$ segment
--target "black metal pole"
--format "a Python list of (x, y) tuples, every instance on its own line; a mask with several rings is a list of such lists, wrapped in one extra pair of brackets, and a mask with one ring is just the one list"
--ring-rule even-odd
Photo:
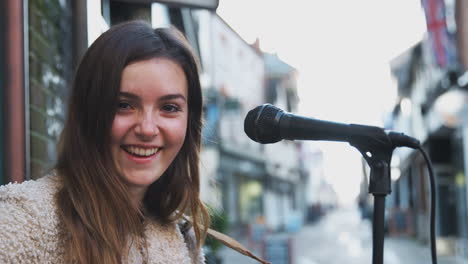
[(373, 225), (373, 247), (372, 264), (382, 264), (384, 256), (384, 238), (385, 216), (385, 195), (376, 194), (374, 197)]
[(372, 264), (383, 264), (384, 252), (384, 241), (385, 219), (385, 196), (391, 193), (391, 185), (389, 163), (390, 158), (380, 155), (379, 159), (373, 161), (371, 167), (370, 178), (369, 191), (374, 197), (373, 226), (373, 247)]
[(372, 264), (383, 264), (384, 254), (384, 242), (385, 220), (385, 196), (391, 194), (391, 185), (390, 166), (392, 154), (395, 146), (386, 134), (376, 133), (375, 137), (367, 138), (359, 138), (355, 140), (350, 144), (359, 150), (370, 167), (368, 192), (374, 196), (374, 207), (372, 224), (373, 232), (373, 243)]

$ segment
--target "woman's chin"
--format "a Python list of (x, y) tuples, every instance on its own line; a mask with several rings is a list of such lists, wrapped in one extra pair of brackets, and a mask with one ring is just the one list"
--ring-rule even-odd
[(135, 173), (128, 174), (130, 173), (125, 173), (124, 178), (125, 176), (125, 181), (132, 187), (142, 188), (146, 188), (153, 183), (157, 181), (160, 177), (160, 175), (155, 175), (154, 172), (135, 172)]

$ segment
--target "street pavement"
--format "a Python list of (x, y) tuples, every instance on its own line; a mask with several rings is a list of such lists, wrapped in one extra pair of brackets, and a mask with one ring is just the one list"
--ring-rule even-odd
[[(297, 232), (289, 235), (291, 239), (291, 244), (292, 264), (372, 264), (372, 234), (370, 221), (362, 221), (357, 208), (349, 208), (347, 209), (337, 209), (329, 213), (314, 224), (304, 226)], [(409, 238), (403, 238), (385, 237), (384, 244), (384, 264), (431, 264), (431, 253), (429, 247)], [(223, 264), (253, 264), (257, 262), (234, 251), (226, 248), (222, 250)], [(468, 261), (454, 256), (438, 256), (438, 264), (468, 264)], [(250, 250), (262, 257), (262, 252), (261, 247), (248, 246)], [(273, 264), (275, 264), (275, 260), (271, 260)]]
[[(294, 264), (359, 264), (372, 263), (372, 232), (371, 221), (362, 221), (358, 213), (357, 209), (353, 208), (347, 209), (338, 209), (330, 213), (315, 224), (303, 227), (300, 232), (293, 235), (293, 246)], [(431, 264), (431, 253), (429, 247), (411, 239), (407, 238), (401, 238), (385, 237), (384, 244), (384, 264)], [(452, 256), (438, 256), (438, 264), (466, 264), (468, 261)]]

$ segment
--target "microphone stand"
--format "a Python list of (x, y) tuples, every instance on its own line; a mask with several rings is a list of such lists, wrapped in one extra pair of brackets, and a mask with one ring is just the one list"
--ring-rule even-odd
[(386, 195), (391, 194), (391, 188), (390, 165), (392, 154), (395, 147), (387, 140), (375, 140), (375, 141), (364, 138), (349, 143), (359, 150), (370, 167), (369, 191), (374, 197), (374, 205), (372, 231), (373, 231), (373, 245), (372, 264), (383, 264), (384, 248), (384, 237), (385, 215), (385, 203)]

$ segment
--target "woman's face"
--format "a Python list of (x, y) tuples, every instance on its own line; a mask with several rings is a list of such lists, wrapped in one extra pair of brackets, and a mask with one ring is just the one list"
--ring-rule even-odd
[(124, 179), (130, 186), (132, 191), (141, 199), (148, 186), (159, 179), (177, 155), (183, 144), (186, 135), (188, 115), (187, 81), (183, 69), (177, 64), (170, 60), (162, 58), (158, 58), (137, 62), (126, 66), (122, 74), (119, 99), (116, 114), (113, 121), (111, 135), (111, 152), (118, 169), (123, 175)]

